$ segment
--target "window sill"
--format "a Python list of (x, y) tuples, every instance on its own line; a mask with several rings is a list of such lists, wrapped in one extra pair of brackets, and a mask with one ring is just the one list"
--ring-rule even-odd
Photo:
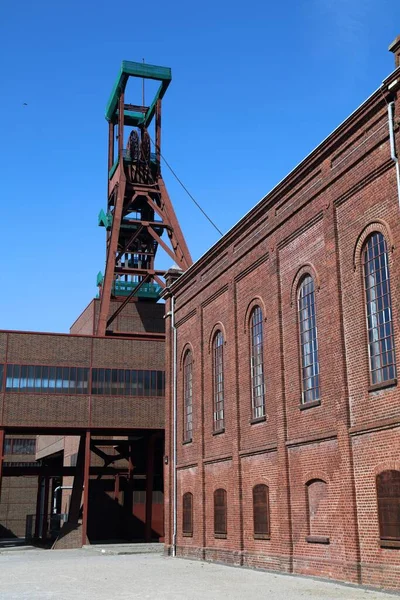
[(254, 534), (254, 536), (253, 536), (255, 540), (270, 540), (271, 538), (269, 534)]
[(311, 401), (303, 403), (299, 405), (299, 408), (301, 411), (321, 405), (321, 400), (314, 400), (316, 401)]
[(191, 439), (187, 439), (189, 440), (184, 440), (182, 443), (182, 445), (186, 445), (191, 444), (193, 440)]
[(261, 422), (265, 422), (266, 420), (266, 415), (263, 416), (255, 418), (253, 418), (250, 420), (250, 424), (256, 424)]
[(182, 536), (185, 537), (191, 537), (189, 538), (193, 537), (193, 533), (187, 533), (183, 532)]
[(305, 539), (307, 543), (326, 544), (330, 544), (330, 538), (327, 536), (316, 536), (310, 535), (305, 537)]
[(227, 534), (225, 534), (219, 533), (221, 534), (215, 533), (214, 536), (215, 539), (227, 539)]
[(380, 539), (380, 547), (383, 548), (399, 548), (400, 550), (400, 540), (390, 540)]
[(368, 392), (372, 392), (376, 391), (390, 387), (393, 387), (397, 385), (397, 380), (396, 378), (390, 380), (372, 385), (369, 386), (368, 391)]
[(218, 435), (225, 433), (225, 428), (221, 428), (221, 429), (215, 431), (214, 430), (212, 434), (213, 436)]

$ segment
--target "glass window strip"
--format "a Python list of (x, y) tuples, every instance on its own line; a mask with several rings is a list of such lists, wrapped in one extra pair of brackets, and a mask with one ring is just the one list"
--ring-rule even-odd
[(306, 275), (301, 282), (298, 293), (298, 307), (301, 357), (301, 373), (302, 395), (302, 403), (318, 400), (320, 399), (320, 392), (318, 346), (316, 319), (315, 292), (314, 281), (310, 275)]
[(263, 349), (263, 317), (261, 308), (258, 306), (253, 309), (250, 324), (251, 346), (251, 358), (250, 362), (251, 376), (252, 410), (252, 417), (255, 419), (265, 416), (265, 391), (264, 372)]
[(223, 351), (223, 345), (224, 341), (222, 332), (218, 331), (215, 336), (213, 342), (213, 380), (214, 412), (214, 416), (213, 420), (214, 426), (214, 431), (218, 431), (224, 428), (224, 374)]
[(375, 232), (368, 238), (363, 255), (364, 279), (366, 310), (369, 361), (371, 384), (376, 385), (396, 378), (396, 363), (394, 347), (389, 268), (386, 241), (381, 232)]
[(193, 408), (192, 403), (193, 398), (192, 396), (193, 390), (192, 373), (193, 375), (192, 366), (193, 363), (192, 358), (192, 354), (189, 350), (185, 355), (183, 373), (184, 381), (184, 441), (192, 441), (193, 422), (192, 415)]
[[(5, 387), (7, 392), (29, 393), (62, 394), (73, 395), (89, 393), (89, 368), (77, 367), (60, 367), (41, 365), (20, 365), (8, 364), (5, 371), (6, 375)], [(93, 368), (91, 392), (94, 395), (103, 395), (118, 396), (123, 395), (136, 396), (165, 397), (165, 371), (160, 371), (113, 369)], [(0, 365), (0, 379), (2, 379), (4, 369), (4, 365)]]

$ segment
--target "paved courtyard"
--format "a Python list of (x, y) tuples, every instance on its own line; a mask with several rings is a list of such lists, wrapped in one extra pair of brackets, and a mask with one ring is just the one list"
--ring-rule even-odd
[(0, 553), (0, 600), (65, 600), (74, 599), (95, 600), (124, 599), (225, 600), (293, 600), (297, 599), (328, 600), (379, 600), (399, 598), (399, 596), (305, 578), (288, 576), (180, 559), (167, 558), (159, 554), (111, 555), (92, 549), (51, 551), (35, 550), (20, 550)]

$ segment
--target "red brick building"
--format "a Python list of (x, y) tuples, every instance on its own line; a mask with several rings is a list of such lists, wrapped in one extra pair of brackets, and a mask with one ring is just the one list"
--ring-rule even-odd
[[(181, 555), (400, 589), (400, 395), (398, 384), (400, 345), (400, 221), (399, 216), (400, 184), (397, 158), (400, 154), (400, 38), (391, 47), (396, 57), (396, 69), (368, 99), (235, 226), (184, 274), (171, 271), (167, 302), (167, 372), (169, 376), (166, 411), (166, 549)], [(174, 404), (176, 400), (176, 469), (174, 463)]]

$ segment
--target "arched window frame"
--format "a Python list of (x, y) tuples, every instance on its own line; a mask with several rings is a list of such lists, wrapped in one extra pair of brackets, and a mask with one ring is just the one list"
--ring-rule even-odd
[(376, 479), (377, 507), (380, 541), (382, 547), (393, 547), (400, 548), (400, 470), (394, 469), (388, 469), (377, 474)]
[(259, 305), (255, 305), (251, 311), (249, 321), (250, 345), (250, 370), (251, 392), (251, 398), (252, 420), (256, 420), (265, 418), (265, 388), (264, 365), (263, 313), (262, 309)]
[(304, 272), (298, 282), (297, 291), (297, 304), (300, 358), (301, 396), (301, 401), (302, 405), (306, 405), (312, 402), (320, 402), (321, 395), (320, 384), (320, 370), (317, 319), (315, 284), (315, 279), (310, 272)]
[(213, 394), (213, 429), (215, 433), (224, 431), (225, 423), (224, 394), (224, 336), (222, 330), (218, 329), (213, 336), (212, 347)]
[(253, 503), (253, 533), (254, 539), (270, 539), (270, 519), (269, 496), (269, 487), (265, 484), (258, 484), (253, 487), (252, 493)]
[(187, 492), (183, 494), (182, 503), (182, 533), (184, 537), (193, 537), (193, 495), (191, 492)]
[(388, 249), (385, 235), (382, 231), (376, 230), (369, 233), (364, 241), (361, 252), (367, 341), (370, 385), (378, 387), (396, 382), (396, 362), (391, 293)]
[(183, 363), (183, 375), (184, 409), (183, 413), (184, 417), (183, 428), (183, 442), (191, 442), (193, 433), (193, 355), (191, 349), (187, 349), (184, 356)]
[(214, 537), (217, 538), (223, 539), (227, 537), (227, 493), (225, 489), (219, 488), (214, 491)]

